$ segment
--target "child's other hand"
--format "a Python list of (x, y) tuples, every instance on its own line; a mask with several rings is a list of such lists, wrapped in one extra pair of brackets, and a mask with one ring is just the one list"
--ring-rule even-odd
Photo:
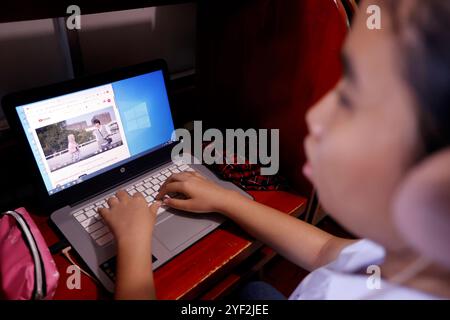
[[(218, 212), (222, 212), (223, 208), (229, 200), (230, 197), (234, 196), (234, 192), (226, 189), (207, 179), (201, 175), (195, 172), (182, 172), (169, 177), (161, 187), (156, 198), (158, 200), (163, 200), (164, 204), (176, 209), (199, 213)], [(179, 193), (184, 195), (187, 199), (164, 198), (168, 193)]]
[(118, 243), (130, 240), (132, 244), (141, 241), (150, 241), (151, 239), (156, 217), (156, 213), (161, 203), (157, 201), (148, 207), (147, 203), (141, 193), (137, 193), (131, 196), (126, 192), (121, 190), (117, 192), (115, 197), (111, 197), (107, 201), (109, 208), (103, 208), (99, 209), (99, 213), (101, 214), (115, 236)]

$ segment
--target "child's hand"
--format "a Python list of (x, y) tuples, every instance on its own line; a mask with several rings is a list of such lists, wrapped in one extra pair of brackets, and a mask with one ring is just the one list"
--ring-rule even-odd
[(156, 213), (161, 203), (158, 201), (148, 207), (147, 203), (141, 193), (137, 193), (131, 196), (126, 192), (121, 190), (117, 192), (115, 197), (112, 197), (107, 200), (109, 208), (103, 208), (99, 209), (99, 212), (103, 217), (115, 236), (118, 243), (129, 240), (133, 243), (138, 243), (141, 241), (150, 241), (151, 239), (156, 217)]
[[(238, 194), (232, 191), (226, 189), (207, 179), (201, 175), (195, 172), (181, 172), (183, 173), (174, 174), (166, 180), (164, 184), (162, 185), (156, 198), (158, 201), (163, 199), (163, 203), (176, 209), (199, 213), (218, 212), (222, 212), (224, 207), (231, 197), (237, 196)], [(181, 193), (188, 199), (163, 198), (170, 193)]]

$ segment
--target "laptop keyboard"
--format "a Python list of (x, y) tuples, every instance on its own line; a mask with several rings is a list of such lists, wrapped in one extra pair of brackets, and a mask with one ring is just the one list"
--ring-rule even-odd
[[(97, 245), (102, 246), (109, 244), (114, 240), (114, 236), (97, 210), (100, 208), (107, 208), (108, 206), (106, 200), (114, 194), (111, 194), (104, 199), (87, 205), (82, 209), (78, 210), (73, 214), (74, 218), (78, 221), (87, 233), (96, 241)], [(192, 168), (185, 164), (175, 164), (145, 179), (127, 187), (126, 190), (128, 194), (133, 195), (138, 192), (141, 192), (149, 204), (154, 201), (159, 189), (166, 179), (172, 175), (172, 174), (187, 171), (194, 171)]]

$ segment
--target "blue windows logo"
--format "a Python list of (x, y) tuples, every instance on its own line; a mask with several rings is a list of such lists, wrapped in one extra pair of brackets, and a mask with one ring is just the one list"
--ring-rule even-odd
[(136, 105), (128, 110), (124, 112), (124, 116), (127, 126), (128, 131), (132, 131), (150, 128), (151, 124), (150, 117), (148, 113), (147, 104), (144, 102)]

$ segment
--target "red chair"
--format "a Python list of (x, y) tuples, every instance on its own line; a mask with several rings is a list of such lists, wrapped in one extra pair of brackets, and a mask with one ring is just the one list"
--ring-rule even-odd
[(231, 1), (204, 1), (199, 3), (199, 29), (198, 72), (201, 103), (196, 115), (198, 119), (203, 119), (207, 126), (222, 128), (280, 128), (280, 173), (287, 178), (294, 189), (304, 195), (311, 194), (311, 187), (302, 174), (301, 168), (305, 160), (303, 149), (303, 140), (307, 132), (304, 119), (307, 110), (336, 84), (341, 74), (340, 51), (347, 32), (349, 19), (341, 1), (327, 0), (261, 0)]

